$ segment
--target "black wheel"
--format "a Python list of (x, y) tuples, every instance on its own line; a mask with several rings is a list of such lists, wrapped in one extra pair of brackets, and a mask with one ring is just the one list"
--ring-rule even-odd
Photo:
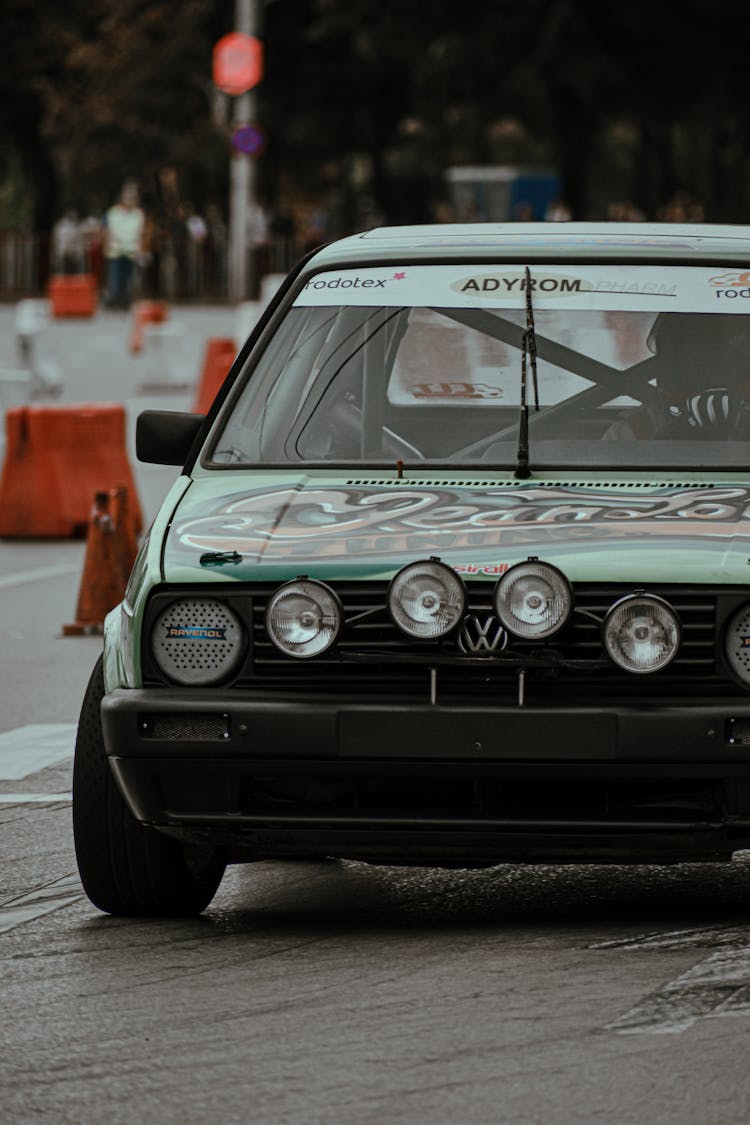
[(110, 914), (136, 916), (189, 916), (199, 914), (211, 901), (220, 883), (226, 864), (221, 850), (184, 845), (137, 821), (130, 811), (115, 782), (105, 755), (100, 715), (100, 704), (104, 694), (103, 663), (101, 657), (91, 675), (82, 705), (76, 741), (73, 777), (73, 829), (77, 863), (82, 884), (91, 902), (101, 910)]

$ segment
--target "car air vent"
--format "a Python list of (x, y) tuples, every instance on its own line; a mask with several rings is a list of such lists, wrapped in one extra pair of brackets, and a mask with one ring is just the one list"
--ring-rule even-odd
[(384, 487), (388, 486), (405, 487), (445, 487), (454, 486), (484, 488), (491, 487), (502, 487), (511, 486), (513, 482), (480, 480), (456, 479), (414, 479), (374, 479), (353, 479), (347, 480), (346, 484), (354, 486), (369, 486)]
[(653, 491), (671, 488), (711, 490), (717, 486), (712, 482), (660, 481), (635, 482), (619, 480), (610, 481), (606, 480), (527, 480), (522, 482), (515, 480), (506, 480), (494, 481), (485, 479), (479, 480), (450, 478), (446, 479), (425, 479), (421, 478), (374, 478), (350, 479), (346, 481), (346, 486), (403, 487), (453, 487), (457, 486), (481, 488), (536, 489), (551, 489), (570, 488), (596, 490), (616, 489)]

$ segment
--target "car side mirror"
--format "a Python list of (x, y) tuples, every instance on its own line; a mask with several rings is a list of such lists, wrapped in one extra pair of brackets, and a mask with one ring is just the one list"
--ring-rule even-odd
[(200, 432), (206, 415), (172, 411), (147, 410), (140, 413), (136, 422), (136, 455), (139, 461), (154, 464), (182, 466), (187, 460), (195, 440)]

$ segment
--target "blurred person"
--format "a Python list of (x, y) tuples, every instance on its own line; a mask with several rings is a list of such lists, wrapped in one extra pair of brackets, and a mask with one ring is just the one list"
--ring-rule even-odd
[(53, 227), (52, 234), (52, 251), (53, 273), (58, 274), (79, 274), (83, 272), (85, 263), (84, 248), (81, 226), (79, 222), (77, 212), (72, 209), (66, 212)]
[(253, 260), (252, 279), (252, 284), (255, 291), (251, 295), (251, 299), (258, 299), (260, 282), (265, 275), (270, 272), (270, 259), (269, 224), (267, 212), (263, 206), (258, 204), (248, 206), (248, 241)]
[(634, 409), (630, 408), (604, 434), (606, 440), (678, 439), (747, 440), (750, 436), (750, 318), (741, 314), (679, 313), (659, 313), (647, 338), (647, 346), (655, 358), (651, 367), (655, 396)]
[(679, 190), (670, 199), (659, 211), (658, 216), (660, 221), (685, 223), (694, 222), (703, 222), (705, 218), (705, 212), (702, 204), (684, 190)]
[(513, 221), (518, 222), (532, 222), (536, 221), (536, 214), (533, 206), (528, 200), (523, 200), (516, 203), (513, 209)]
[(142, 252), (140, 261), (141, 271), (141, 288), (145, 297), (153, 299), (160, 299), (164, 297), (163, 286), (163, 258), (165, 241), (166, 237), (163, 223), (151, 210), (145, 210), (142, 242)]
[(228, 235), (227, 226), (221, 208), (215, 204), (210, 204), (206, 210), (206, 224), (207, 228), (206, 251), (208, 279), (210, 288), (219, 293), (224, 293), (227, 285), (227, 241)]
[(145, 222), (144, 213), (139, 205), (137, 185), (128, 182), (123, 188), (119, 200), (106, 212), (104, 244), (104, 252), (107, 263), (107, 296), (105, 304), (108, 308), (128, 309), (132, 299), (136, 270), (144, 250), (143, 242)]
[(192, 297), (202, 291), (204, 280), (204, 265), (205, 247), (208, 231), (205, 220), (197, 211), (192, 203), (188, 201), (184, 208), (184, 221), (186, 233), (186, 279), (189, 292)]
[(455, 209), (451, 204), (445, 201), (439, 201), (434, 204), (432, 220), (435, 223), (453, 223), (457, 221)]
[(307, 253), (323, 244), (329, 238), (329, 225), (327, 216), (324, 211), (314, 208), (305, 215), (302, 236), (303, 251)]
[(548, 222), (562, 222), (571, 221), (572, 217), (572, 212), (566, 201), (558, 197), (552, 200), (547, 208), (543, 219)]
[(83, 247), (85, 271), (93, 276), (98, 289), (101, 288), (103, 277), (103, 238), (102, 223), (99, 217), (92, 214), (83, 219), (80, 225), (80, 230)]
[(642, 210), (630, 200), (613, 201), (608, 205), (607, 215), (608, 221), (625, 223), (630, 222), (640, 222), (645, 221), (646, 216)]
[(185, 221), (189, 236), (194, 243), (202, 243), (205, 239), (207, 235), (207, 225), (201, 215), (197, 212), (192, 203), (188, 203), (185, 208), (187, 216)]

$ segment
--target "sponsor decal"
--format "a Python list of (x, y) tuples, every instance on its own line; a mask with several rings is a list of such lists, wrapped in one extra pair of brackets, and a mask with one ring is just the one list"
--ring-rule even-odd
[[(538, 295), (548, 293), (563, 296), (591, 292), (614, 294), (662, 297), (677, 297), (677, 285), (663, 282), (602, 278), (595, 280), (547, 273), (541, 276), (531, 276), (529, 289)], [(484, 274), (460, 279), (451, 285), (452, 290), (464, 295), (493, 296), (526, 292), (526, 274), (505, 273), (501, 274)]]
[[(529, 285), (535, 299), (544, 310), (647, 311), (678, 307), (683, 312), (715, 311), (716, 299), (742, 309), (741, 298), (750, 297), (750, 267), (692, 266), (678, 267), (646, 262), (636, 265), (609, 262), (605, 264), (580, 264), (574, 261), (537, 262), (531, 252)], [(526, 301), (526, 279), (524, 267), (515, 262), (476, 262), (424, 264), (340, 267), (306, 278), (294, 304), (311, 307), (330, 306), (455, 308), (476, 307), (522, 309)]]
[(644, 283), (635, 281), (626, 282), (620, 281), (600, 280), (594, 285), (586, 287), (596, 292), (627, 295), (631, 294), (641, 296), (676, 297), (678, 285), (654, 282), (648, 282)]
[[(369, 556), (392, 557), (427, 551), (448, 551), (465, 560), (467, 551), (486, 559), (490, 552), (543, 544), (627, 540), (637, 534), (667, 537), (682, 536), (706, 542), (708, 538), (750, 538), (750, 491), (729, 485), (725, 488), (673, 490), (655, 495), (626, 497), (609, 491), (578, 493), (562, 488), (503, 490), (464, 488), (457, 492), (443, 487), (388, 490), (360, 487), (285, 489), (233, 497), (222, 506), (198, 512), (175, 526), (179, 549), (192, 559), (196, 550), (239, 550), (246, 561), (308, 559), (312, 551), (317, 559), (350, 559)], [(477, 564), (462, 562), (455, 568), (458, 573), (491, 576), (503, 572), (504, 563)]]
[(735, 287), (741, 287), (750, 285), (750, 270), (746, 271), (731, 271), (708, 278), (709, 282), (712, 286), (720, 288)]
[(226, 629), (222, 627), (190, 626), (166, 626), (166, 639), (214, 640), (226, 640)]
[(461, 564), (453, 565), (452, 568), (457, 574), (475, 575), (502, 576), (509, 568), (509, 563), (501, 563), (499, 564), (480, 565), (474, 564)]
[(454, 382), (441, 382), (437, 383), (416, 383), (410, 389), (412, 397), (422, 400), (433, 399), (467, 400), (488, 399), (495, 399), (503, 397), (503, 390), (484, 383)]
[(750, 299), (750, 270), (744, 271), (731, 271), (709, 278), (709, 284), (715, 288), (715, 298), (721, 300)]
[[(461, 294), (495, 296), (499, 293), (525, 293), (526, 285), (525, 274), (517, 273), (515, 274), (487, 274), (463, 278), (456, 281), (450, 286), (452, 290)], [(570, 277), (548, 274), (540, 277), (532, 276), (530, 280), (530, 291), (561, 294), (581, 292), (592, 288), (591, 284), (578, 277)]]
[(380, 278), (374, 277), (362, 277), (358, 275), (351, 277), (336, 276), (332, 278), (320, 277), (313, 278), (304, 286), (304, 290), (319, 290), (383, 288), (391, 281), (400, 281), (406, 279), (406, 271), (396, 271), (389, 277)]

